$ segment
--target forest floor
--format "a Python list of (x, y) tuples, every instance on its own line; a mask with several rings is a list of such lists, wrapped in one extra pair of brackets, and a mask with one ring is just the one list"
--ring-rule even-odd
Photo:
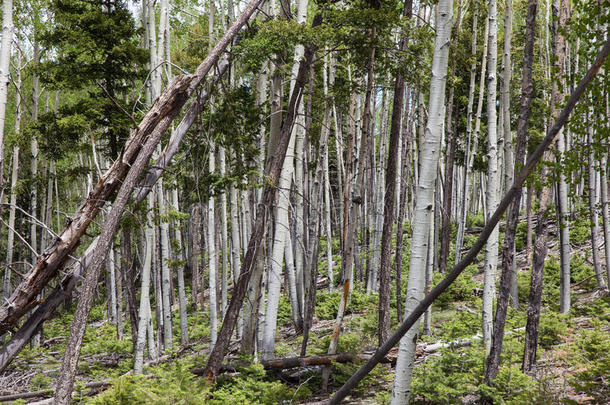
[[(517, 255), (519, 295), (519, 307), (509, 309), (502, 365), (495, 387), (483, 386), (483, 354), (479, 336), (482, 282), (481, 263), (471, 266), (434, 304), (430, 334), (422, 336), (418, 346), (412, 391), (412, 403), (452, 403), (475, 404), (484, 393), (494, 399), (494, 403), (588, 404), (607, 403), (610, 399), (610, 299), (607, 292), (597, 290), (590, 262), (590, 240), (575, 233), (572, 255), (572, 311), (569, 317), (558, 314), (559, 292), (559, 271), (556, 229), (551, 228), (545, 272), (537, 374), (534, 379), (520, 372), (530, 273), (523, 242)], [(165, 352), (158, 364), (148, 363), (144, 378), (129, 375), (133, 364), (131, 336), (128, 322), (124, 323), (124, 340), (116, 340), (116, 326), (106, 321), (106, 306), (102, 303), (93, 309), (83, 344), (74, 398), (76, 403), (115, 404), (204, 404), (234, 404), (314, 403), (328, 399), (329, 394), (322, 392), (321, 366), (275, 372), (265, 371), (260, 364), (239, 357), (238, 344), (234, 344), (226, 361), (238, 364), (235, 371), (222, 374), (215, 383), (209, 383), (191, 373), (190, 369), (205, 366), (209, 347), (209, 320), (206, 312), (189, 315), (190, 344)], [(39, 391), (37, 396), (12, 403), (46, 403), (59, 370), (73, 314), (73, 309), (47, 322), (40, 347), (25, 349), (0, 377), (0, 396)], [(365, 294), (356, 284), (344, 321), (338, 352), (372, 354), (377, 343), (377, 296)], [(326, 354), (339, 301), (339, 293), (322, 286), (317, 294), (314, 324), (311, 328), (307, 354)], [(351, 395), (346, 403), (361, 404), (389, 403), (393, 376), (393, 366), (386, 364), (376, 367)], [(291, 325), (290, 303), (282, 296), (277, 324), (283, 325), (278, 334), (275, 358), (298, 356), (302, 340)], [(334, 362), (330, 367), (329, 391), (333, 391), (351, 376), (359, 364)], [(393, 303), (392, 328), (397, 325), (395, 303)], [(470, 232), (465, 241), (466, 249), (475, 236)], [(179, 328), (175, 325), (175, 341), (179, 341)], [(320, 260), (320, 268), (324, 269), (325, 261)], [(396, 358), (396, 349), (388, 356)]]

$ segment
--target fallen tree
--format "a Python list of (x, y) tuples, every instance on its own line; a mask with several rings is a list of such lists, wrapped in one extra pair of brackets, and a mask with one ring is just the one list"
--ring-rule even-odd
[(474, 261), (494, 228), (525, 181), (561, 129), (566, 123), (573, 109), (589, 84), (596, 75), (610, 52), (610, 38), (607, 39), (596, 60), (571, 94), (564, 107), (545, 137), (527, 161), (516, 179), (481, 232), (478, 238), (472, 247), (461, 261), (455, 265), (451, 272), (432, 289), (420, 302), (391, 336), (378, 349), (375, 353), (335, 394), (329, 401), (331, 405), (340, 403), (359, 382), (371, 371), (400, 340), (403, 336), (416, 322), (438, 296), (442, 293), (452, 284), (468, 265)]
[(58, 273), (60, 269), (64, 267), (79, 243), (88, 226), (122, 183), (141, 151), (143, 146), (153, 133), (162, 133), (167, 130), (186, 102), (190, 98), (241, 28), (248, 20), (264, 0), (251, 0), (242, 13), (210, 52), (194, 73), (180, 76), (170, 83), (164, 91), (155, 101), (138, 126), (132, 131), (119, 156), (90, 192), (86, 199), (71, 217), (67, 219), (66, 227), (40, 256), (37, 262), (27, 274), (8, 300), (0, 305), (0, 335), (10, 330), (22, 316), (39, 303), (36, 297), (40, 292)]
[[(107, 216), (89, 267), (86, 271), (85, 279), (73, 320), (60, 373), (56, 384), (55, 403), (58, 405), (69, 404), (71, 395), (80, 351), (87, 324), (87, 319), (92, 306), (94, 294), (101, 271), (118, 225), (133, 190), (140, 176), (161, 139), (162, 135), (180, 111), (189, 96), (193, 94), (197, 86), (216, 62), (237, 33), (255, 11), (263, 0), (252, 0), (199, 66), (195, 73), (178, 77), (169, 85), (160, 98), (155, 101), (151, 110), (157, 106), (163, 116), (159, 121), (157, 127), (152, 130), (142, 146), (141, 151), (135, 159), (123, 181), (110, 211)], [(161, 102), (165, 99), (166, 103)]]
[[(95, 238), (82, 256), (72, 264), (68, 272), (46, 299), (42, 301), (26, 321), (0, 350), (0, 372), (4, 370), (19, 353), (36, 332), (41, 328), (43, 323), (50, 318), (61, 303), (72, 294), (83, 271), (90, 264), (93, 253), (97, 246), (98, 238)], [(166, 146), (154, 165), (149, 170), (133, 197), (134, 204), (141, 202), (152, 189), (152, 187), (162, 175), (176, 152), (181, 141), (205, 106), (209, 98), (210, 92), (202, 91), (199, 95), (190, 105), (182, 120), (172, 133)], [(229, 54), (225, 53), (218, 65), (218, 71), (211, 83), (212, 88), (217, 84), (228, 69), (229, 63)], [(66, 262), (65, 267), (70, 264)]]

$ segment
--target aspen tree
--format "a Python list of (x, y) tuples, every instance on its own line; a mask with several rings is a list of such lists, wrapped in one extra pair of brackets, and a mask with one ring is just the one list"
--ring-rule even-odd
[[(430, 226), (433, 204), (434, 186), (437, 176), (437, 167), (440, 156), (440, 144), (442, 127), (445, 117), (444, 103), (453, 6), (452, 0), (442, 0), (438, 2), (436, 17), (436, 31), (430, 87), (429, 119), (427, 124), (425, 141), (422, 147), (420, 174), (416, 195), (416, 205), (413, 221), (413, 233), (405, 309), (405, 315), (409, 314), (418, 304), (423, 297), (425, 278), (425, 266)], [(392, 404), (408, 404), (411, 388), (411, 381), (417, 335), (419, 331), (419, 323), (417, 322), (401, 340), (392, 393)]]
[[(154, 238), (154, 228), (149, 224), (146, 228), (145, 232), (146, 244), (145, 258), (142, 270), (141, 291), (140, 298), (138, 332), (137, 338), (135, 345), (134, 374), (141, 374), (143, 369), (143, 359), (147, 333), (149, 336), (149, 350), (153, 350), (150, 344), (152, 341), (149, 331), (148, 325), (151, 320), (150, 305), (150, 283)], [(147, 215), (147, 222), (152, 222), (152, 210), (150, 209), (154, 204), (154, 194), (150, 193), (148, 197), (148, 203), (149, 211)]]
[[(13, 147), (10, 203), (7, 242), (6, 264), (3, 282), (3, 299), (7, 299), (11, 294), (11, 279), (13, 263), (15, 225), (17, 197), (17, 190), (16, 188), (18, 180), (19, 160), (19, 155), (20, 149), (17, 141)], [(21, 95), (22, 77), (22, 56), (21, 51), (17, 51), (16, 85), (15, 103), (16, 109), (14, 131), (17, 136), (20, 133), (22, 109)]]
[[(544, 262), (547, 252), (548, 221), (546, 215), (551, 196), (550, 187), (545, 183), (549, 177), (548, 168), (543, 165), (541, 174), (543, 185), (540, 195), (540, 207), (537, 214), (537, 219), (533, 261), (529, 296), (522, 368), (523, 372), (530, 375), (534, 374), (536, 370), (536, 356), (538, 341), (538, 330), (541, 306), (542, 286), (542, 281), (544, 269)], [(562, 77), (566, 43), (561, 31), (565, 25), (568, 17), (567, 12), (567, 0), (561, 0), (559, 24), (553, 39), (553, 52), (557, 58), (558, 75)], [(560, 103), (563, 97), (558, 83), (554, 81), (551, 96), (551, 109), (554, 119), (560, 115)], [(554, 156), (554, 152), (548, 151), (544, 158), (550, 161)], [(560, 131), (559, 136), (563, 136)]]
[[(488, 8), (489, 30), (487, 93), (488, 160), (488, 177), (486, 195), (486, 207), (485, 216), (487, 222), (497, 207), (500, 182), (500, 172), (498, 166), (497, 110), (496, 104), (497, 74), (497, 0), (489, 0)], [(493, 316), (493, 301), (495, 294), (495, 286), (498, 252), (499, 227), (496, 227), (486, 242), (485, 257), (483, 299), (482, 312), (483, 340), (486, 352), (488, 355), (491, 347)]]
[[(380, 344), (388, 338), (390, 326), (390, 286), (392, 231), (394, 223), (396, 184), (398, 165), (398, 158), (401, 153), (398, 145), (401, 134), (401, 124), (405, 87), (405, 79), (402, 72), (397, 72), (394, 84), (394, 93), (390, 129), (389, 152), (385, 174), (385, 198), (383, 210), (383, 225), (381, 242), (379, 301), (379, 340)], [(397, 282), (397, 291), (400, 296), (400, 276), (402, 269), (402, 263), (398, 264), (402, 259), (402, 222), (404, 214), (404, 193), (399, 202), (398, 228), (396, 240)], [(402, 17), (406, 20), (410, 20), (412, 12), (412, 0), (407, 0), (404, 5)], [(399, 50), (403, 51), (408, 46), (408, 33), (403, 30), (400, 35)], [(406, 134), (403, 133), (403, 142), (406, 142)], [(404, 173), (399, 177), (406, 180)], [(403, 120), (408, 121), (406, 115)]]
[[(506, 230), (502, 252), (502, 271), (494, 323), (491, 350), (486, 360), (485, 375), (485, 382), (490, 385), (498, 373), (504, 335), (505, 324), (511, 290), (512, 281), (515, 277), (511, 273), (515, 271), (513, 250), (514, 242), (521, 204), (522, 190), (518, 189), (508, 211)], [(531, 104), (533, 97), (533, 81), (532, 77), (533, 67), (533, 51), (535, 35), (537, 0), (529, 0), (528, 5), (528, 13), (526, 19), (526, 39), (524, 51), (520, 109), (519, 117), (517, 123), (517, 141), (515, 159), (515, 171), (524, 164), (525, 160), (527, 137), (527, 127), (531, 110)]]
[(473, 17), (472, 58), (470, 74), (470, 86), (467, 111), (467, 147), (462, 190), (461, 214), (456, 238), (455, 261), (459, 262), (461, 258), (461, 253), (469, 205), (471, 204), (470, 196), (474, 175), (473, 171), (474, 159), (478, 145), (478, 139), (480, 127), (480, 118), (483, 104), (485, 77), (487, 66), (486, 62), (488, 41), (489, 20), (487, 18), (484, 33), (483, 50), (483, 54), (479, 84), (478, 102), (475, 117), (475, 125), (473, 130), (472, 123), (472, 111), (474, 102), (475, 86), (476, 64), (477, 33), (478, 9), (478, 4), (475, 3)]
[[(13, 0), (3, 0), (2, 35), (0, 47), (0, 201), (3, 197), (4, 156), (5, 148), (5, 123), (8, 94), (8, 87), (9, 83), (11, 51), (13, 38)], [(2, 208), (0, 204), (0, 213)]]

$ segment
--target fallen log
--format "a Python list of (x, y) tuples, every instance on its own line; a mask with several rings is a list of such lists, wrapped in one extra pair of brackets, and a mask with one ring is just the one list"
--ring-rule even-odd
[[(55, 391), (52, 387), (48, 389), (18, 393), (0, 396), (0, 402), (6, 402), (13, 401), (21, 399), (29, 399), (34, 398), (47, 397), (53, 395)], [(94, 390), (101, 388), (105, 388), (112, 385), (113, 379), (104, 379), (104, 380), (85, 383), (83, 387), (87, 389)], [(140, 376), (148, 379), (157, 378), (159, 376), (150, 374), (152, 375), (146, 375)], [(128, 373), (123, 376), (130, 374)], [(48, 398), (51, 400), (53, 398)]]
[[(20, 399), (27, 399), (43, 397), (47, 396), (51, 396), (55, 391), (49, 388), (49, 389), (27, 392), (12, 394), (8, 395), (0, 396), (0, 402), (5, 402), (14, 401)], [(111, 384), (111, 380), (103, 380), (101, 381), (86, 383), (83, 387), (90, 389), (95, 389), (99, 388), (104, 387)]]
[[(306, 367), (325, 365), (329, 365), (333, 362), (344, 363), (349, 363), (353, 362), (366, 361), (370, 359), (372, 354), (363, 353), (359, 354), (348, 353), (330, 354), (296, 357), (279, 358), (268, 360), (263, 360), (261, 363), (266, 370), (280, 370), (293, 368)], [(242, 362), (244, 363), (225, 364), (221, 365), (219, 372), (234, 372), (240, 367), (246, 366), (251, 363)], [(193, 368), (190, 373), (201, 376), (205, 376), (205, 368)], [(382, 361), (382, 363), (394, 364), (397, 357), (387, 356)]]

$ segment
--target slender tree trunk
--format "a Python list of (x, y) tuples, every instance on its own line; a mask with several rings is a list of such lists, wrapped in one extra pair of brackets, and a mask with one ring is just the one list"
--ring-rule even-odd
[[(421, 159), (421, 168), (416, 197), (416, 205), (413, 222), (413, 233), (406, 300), (405, 305), (405, 315), (410, 314), (419, 303), (423, 296), (425, 277), (425, 265), (433, 203), (434, 186), (437, 176), (437, 169), (440, 156), (440, 145), (442, 126), (445, 118), (444, 103), (450, 39), (453, 4), (452, 0), (442, 0), (438, 3), (436, 18), (436, 34), (431, 77), (429, 115)], [(401, 339), (392, 394), (392, 405), (408, 403), (411, 387), (411, 381), (417, 337), (419, 326), (417, 321), (413, 328)]]
[[(0, 47), (0, 201), (3, 201), (4, 183), (3, 185), (4, 167), (4, 161), (5, 143), (4, 139), (6, 110), (7, 105), (10, 70), (10, 64), (13, 35), (13, 0), (3, 0), (3, 6), (2, 29), (2, 37)], [(1, 204), (0, 206), (0, 214), (1, 212)]]
[[(404, 222), (407, 206), (407, 198), (409, 189), (410, 169), (411, 136), (413, 135), (411, 123), (413, 112), (410, 107), (411, 104), (408, 100), (405, 104), (405, 114), (404, 114), (402, 135), (403, 139), (402, 148), (402, 165), (400, 178), (401, 182), (400, 203), (397, 220), (396, 249), (395, 262), (394, 262), (396, 277), (396, 308), (398, 321), (401, 322), (403, 317), (402, 304), (402, 265), (404, 226)], [(412, 93), (410, 91), (407, 100), (411, 97)]]
[[(218, 327), (217, 289), (217, 275), (216, 271), (217, 255), (215, 241), (215, 198), (209, 196), (207, 212), (207, 240), (209, 279), (209, 296), (210, 318), (210, 350), (212, 350), (217, 341)], [(215, 172), (215, 145), (210, 142), (209, 163), (209, 171), (211, 174)]]
[(189, 224), (190, 228), (189, 232), (190, 234), (192, 247), (191, 250), (191, 292), (193, 309), (196, 313), (199, 301), (200, 287), (200, 267), (201, 245), (201, 210), (200, 212), (201, 205), (197, 203), (191, 207), (191, 211)]
[[(447, 114), (445, 128), (447, 149), (445, 163), (445, 178), (443, 192), (443, 204), (441, 210), (442, 221), (441, 232), (441, 238), (438, 270), (443, 274), (446, 270), (450, 248), (452, 201), (453, 196), (454, 168), (455, 152), (457, 141), (457, 136), (456, 129), (453, 125), (452, 117), (454, 106), (454, 97), (455, 85), (451, 84), (449, 91), (446, 114)], [(455, 25), (453, 30), (456, 34), (452, 40), (451, 53), (455, 54), (457, 46), (458, 35), (460, 28), (462, 16), (462, 8), (459, 0), (457, 1), (457, 15)], [(456, 73), (457, 58), (452, 58), (450, 77), (454, 77)]]
[[(456, 237), (455, 254), (455, 263), (459, 262), (461, 257), (461, 253), (466, 224), (466, 218), (468, 213), (469, 197), (470, 192), (469, 182), (473, 159), (471, 144), (477, 142), (473, 139), (472, 118), (475, 91), (476, 73), (477, 34), (478, 18), (478, 3), (475, 2), (473, 16), (473, 29), (471, 47), (472, 60), (470, 70), (470, 83), (467, 110), (467, 114), (466, 129), (467, 133), (466, 154), (466, 159), (464, 163), (464, 171), (462, 185), (462, 190), (460, 208), (460, 216), (458, 222), (458, 228)], [(482, 64), (482, 71), (486, 68), (485, 63)], [(486, 45), (489, 42), (485, 41)]]
[[(564, 172), (560, 171), (557, 186), (557, 208), (560, 242), (560, 262), (561, 266), (560, 281), (560, 312), (565, 314), (569, 312), (571, 303), (570, 292), (570, 255), (569, 226), (568, 187)], [(566, 1), (561, 1), (561, 5), (557, 4), (560, 0), (553, 0), (553, 12), (555, 15), (553, 26), (554, 46), (557, 57), (554, 62), (555, 68), (564, 73), (564, 62), (567, 56), (567, 42), (563, 35), (559, 30), (565, 28), (569, 12), (569, 3)], [(561, 89), (565, 89), (565, 81), (561, 73), (558, 78), (560, 86), (554, 80), (552, 91), (556, 101), (553, 105), (554, 109), (554, 116), (557, 116), (559, 112), (559, 103), (563, 95)], [(558, 160), (561, 161), (566, 151), (565, 133), (560, 132), (557, 140)], [(610, 256), (607, 255), (607, 263), (610, 263)], [(559, 17), (555, 14), (559, 12)]]
[(143, 364), (144, 350), (149, 321), (151, 321), (150, 306), (150, 290), (154, 237), (154, 229), (149, 223), (153, 221), (151, 208), (154, 204), (154, 195), (151, 193), (148, 198), (149, 213), (147, 215), (148, 225), (145, 232), (146, 238), (146, 250), (145, 259), (142, 270), (141, 289), (139, 311), (138, 335), (135, 346), (134, 374), (141, 374), (143, 369)]
[[(596, 175), (596, 162), (592, 153), (588, 153), (588, 198), (590, 218), (591, 238), (591, 248), (594, 273), (596, 277), (598, 289), (606, 289), (607, 285), (604, 279), (599, 256), (599, 252), (597, 245), (599, 238), (599, 217), (596, 205), (597, 198)], [(592, 124), (590, 121), (587, 130), (587, 142), (590, 149), (593, 147), (593, 129)], [(590, 120), (590, 115), (588, 117)]]
[[(511, 291), (511, 286), (515, 270), (513, 250), (514, 251), (516, 229), (518, 221), (521, 202), (522, 190), (518, 188), (509, 210), (502, 252), (502, 271), (494, 323), (491, 350), (486, 360), (485, 375), (486, 384), (490, 384), (497, 376), (502, 348), (506, 317)], [(517, 124), (517, 143), (515, 159), (515, 176), (524, 164), (527, 140), (527, 127), (531, 110), (531, 104), (533, 96), (532, 64), (536, 21), (537, 0), (530, 0), (528, 4), (528, 12), (526, 20), (526, 38), (523, 61), (522, 93), (519, 118)]]
[[(180, 320), (181, 344), (184, 345), (188, 343), (187, 306), (186, 301), (184, 272), (184, 264), (180, 263), (177, 268), (177, 276)], [(180, 246), (177, 256), (180, 261), (184, 263), (184, 252), (182, 249), (183, 244), (182, 239), (181, 224), (176, 220), (174, 231), (175, 242)], [(176, 184), (172, 191), (172, 209), (179, 213), (178, 190)]]
[[(379, 297), (379, 312), (378, 335), (380, 345), (386, 340), (390, 331), (390, 282), (391, 262), (392, 232), (394, 223), (396, 182), (397, 172), (397, 159), (400, 152), (398, 144), (400, 136), (405, 84), (403, 73), (398, 73), (395, 79), (390, 130), (389, 151), (386, 169), (385, 186), (385, 196), (383, 212), (383, 226), (381, 244), (380, 280)], [(406, 20), (410, 20), (412, 12), (412, 0), (407, 0), (404, 5), (403, 16)], [(397, 237), (397, 251), (402, 251), (402, 218), (399, 218), (398, 226), (400, 238)], [(400, 41), (399, 49), (403, 51), (408, 44), (408, 36), (403, 31)], [(400, 282), (398, 282), (396, 290), (400, 290)]]
[(131, 239), (132, 231), (126, 225), (121, 232), (121, 271), (125, 290), (127, 305), (131, 327), (133, 350), (135, 351), (138, 333), (138, 316), (136, 291), (135, 282), (135, 264), (132, 252)]
[[(7, 299), (11, 294), (11, 278), (13, 263), (15, 224), (17, 197), (17, 186), (19, 170), (19, 155), (20, 149), (17, 142), (13, 147), (11, 183), (11, 188), (8, 229), (7, 242), (6, 264), (3, 283), (3, 299)], [(15, 101), (16, 109), (14, 131), (17, 136), (20, 134), (22, 107), (21, 103), (22, 69), (22, 57), (21, 52), (18, 52), (17, 62), (16, 83), (16, 90)]]
[[(500, 182), (500, 172), (498, 166), (498, 150), (496, 96), (497, 83), (496, 79), (497, 73), (497, 0), (489, 0), (488, 8), (489, 30), (487, 101), (488, 133), (488, 175), (486, 200), (487, 204), (485, 215), (487, 223), (497, 207)], [(485, 252), (484, 282), (482, 312), (483, 340), (487, 356), (491, 348), (493, 318), (493, 302), (495, 295), (495, 287), (498, 253), (499, 228), (496, 227), (487, 241)]]
[[(283, 124), (280, 138), (275, 154), (271, 155), (265, 171), (267, 180), (266, 184), (262, 191), (262, 195), (257, 208), (256, 221), (250, 239), (238, 280), (236, 284), (219, 334), (217, 343), (210, 355), (206, 369), (206, 375), (210, 377), (216, 375), (223, 359), (231, 337), (248, 284), (265, 231), (267, 223), (267, 211), (271, 206), (275, 193), (275, 187), (282, 168), (296, 114), (298, 104), (300, 100), (306, 79), (307, 66), (312, 63), (314, 51), (311, 47), (306, 47), (304, 57), (301, 61), (292, 96), (288, 105), (286, 117)], [(322, 22), (319, 15), (314, 18), (312, 24), (313, 28)]]
[[(356, 230), (358, 222), (358, 216), (364, 197), (363, 193), (364, 189), (364, 170), (366, 158), (367, 140), (369, 135), (370, 123), (370, 108), (374, 76), (374, 60), (376, 47), (372, 46), (370, 50), (368, 64), (367, 83), (363, 116), (362, 132), (358, 154), (358, 168), (353, 181), (351, 199), (352, 203), (348, 214), (347, 210), (344, 219), (347, 226), (347, 232), (344, 236), (345, 253), (342, 261), (343, 267), (343, 288), (327, 354), (335, 354), (337, 349), (339, 337), (341, 331), (343, 319), (351, 290), (351, 285), (353, 277), (354, 249), (354, 245), (357, 245)], [(330, 370), (326, 367), (323, 373), (323, 390), (327, 389), (329, 374)], [(375, 28), (371, 28), (371, 35), (374, 39), (376, 34)]]

